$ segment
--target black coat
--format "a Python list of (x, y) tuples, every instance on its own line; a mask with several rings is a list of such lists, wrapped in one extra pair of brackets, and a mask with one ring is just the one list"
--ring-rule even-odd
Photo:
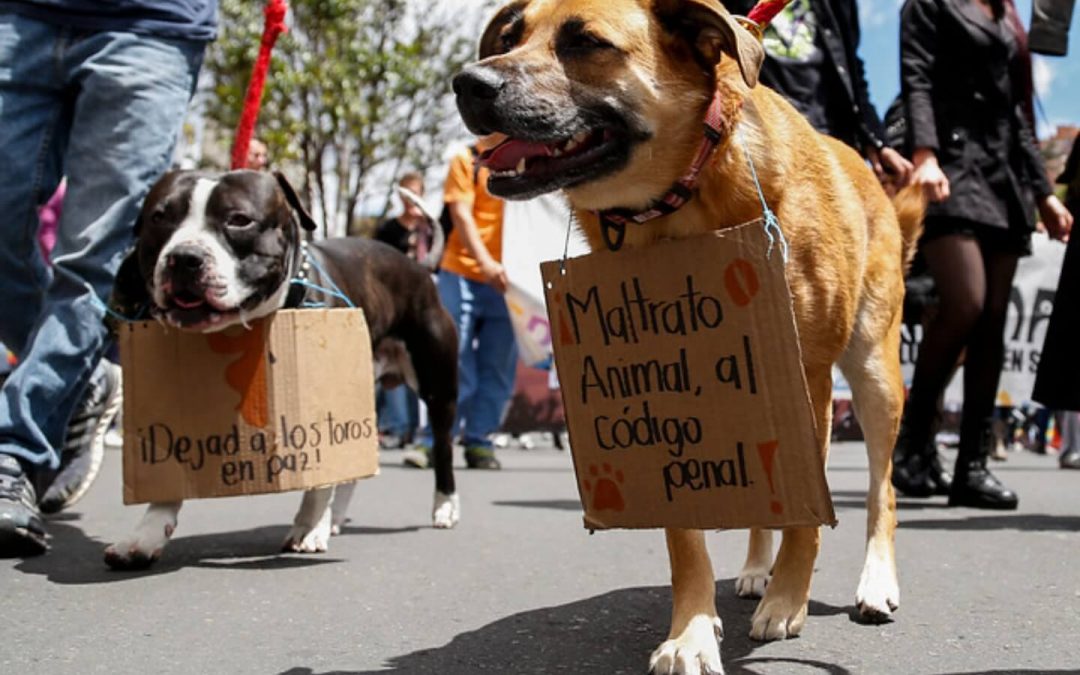
[[(884, 135), (880, 118), (869, 97), (863, 62), (857, 54), (860, 36), (857, 4), (855, 0), (810, 0), (810, 4), (818, 23), (827, 55), (826, 64), (833, 71), (841, 85), (839, 95), (843, 97), (843, 104), (836, 107), (846, 113), (839, 120), (830, 120), (833, 133), (836, 137), (854, 147), (861, 153), (868, 146), (879, 148), (883, 146)], [(721, 0), (730, 13), (745, 16), (758, 0)], [(771, 76), (772, 68), (779, 67), (768, 57), (761, 72), (760, 82), (776, 90), (776, 82)]]
[(1021, 112), (1023, 65), (1013, 32), (1005, 20), (992, 20), (971, 0), (907, 0), (901, 14), (901, 77), (902, 93), (908, 114), (908, 131), (912, 148), (932, 148), (950, 182), (951, 196), (944, 202), (931, 204), (926, 215), (957, 217), (990, 226), (1030, 233), (1035, 224), (1034, 198), (1052, 193), (1031, 129)]
[[(1042, 351), (1033, 395), (1033, 399), (1053, 409), (1080, 410), (1080, 236), (1075, 235), (1070, 238), (1054, 300), (1054, 305)], [(1057, 182), (1069, 184), (1065, 205), (1075, 215), (1080, 215), (1080, 137), (1074, 143), (1064, 172)]]
[(1065, 56), (1068, 50), (1068, 32), (1076, 0), (1034, 0), (1032, 6), (1032, 13), (1029, 37), (1029, 44), (1031, 51), (1039, 53), (1057, 56)]
[(1054, 306), (1042, 350), (1032, 398), (1052, 409), (1075, 410), (1080, 411), (1080, 237), (1073, 236), (1069, 241), (1057, 290), (1054, 299)]

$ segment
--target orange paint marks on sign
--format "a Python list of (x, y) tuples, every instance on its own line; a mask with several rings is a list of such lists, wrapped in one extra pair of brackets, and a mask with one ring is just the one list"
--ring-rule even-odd
[(574, 344), (573, 336), (571, 332), (564, 312), (562, 308), (563, 304), (563, 295), (559, 293), (555, 295), (556, 303), (559, 307), (558, 312), (559, 334), (560, 344), (566, 346)]
[(610, 464), (605, 463), (600, 467), (590, 464), (588, 477), (583, 482), (584, 491), (592, 493), (592, 507), (597, 510), (606, 511), (622, 512), (627, 508), (620, 486), (625, 479), (622, 470), (612, 468)]
[(724, 285), (733, 302), (740, 307), (745, 307), (753, 300), (760, 288), (760, 282), (754, 267), (751, 263), (742, 258), (737, 258), (728, 265), (724, 273)]
[[(757, 444), (758, 452), (762, 462), (763, 468), (766, 474), (771, 495), (775, 495), (775, 487), (773, 477), (773, 464), (779, 444), (777, 439)], [(770, 503), (770, 509), (775, 514), (780, 514), (784, 511), (781, 503), (773, 498)]]
[(225, 379), (229, 387), (241, 395), (241, 401), (237, 408), (245, 422), (257, 428), (265, 428), (269, 422), (269, 400), (266, 371), (265, 346), (265, 321), (257, 321), (247, 330), (234, 337), (219, 333), (206, 335), (208, 345), (217, 354), (239, 354), (239, 357), (226, 368)]

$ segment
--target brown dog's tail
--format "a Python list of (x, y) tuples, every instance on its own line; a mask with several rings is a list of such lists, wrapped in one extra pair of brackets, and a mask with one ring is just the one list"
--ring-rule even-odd
[(909, 185), (896, 194), (891, 200), (900, 226), (903, 242), (903, 259), (905, 274), (908, 269), (915, 254), (917, 242), (922, 232), (927, 202), (922, 186)]

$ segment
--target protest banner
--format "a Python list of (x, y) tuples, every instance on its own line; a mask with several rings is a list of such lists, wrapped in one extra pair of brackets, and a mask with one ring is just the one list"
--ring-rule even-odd
[(570, 210), (563, 197), (557, 194), (550, 194), (525, 201), (509, 201), (505, 203), (502, 260), (509, 282), (505, 296), (521, 360), (526, 366), (546, 368), (550, 365), (552, 349), (542, 281), (539, 269), (539, 262), (562, 256), (567, 249), (570, 255), (580, 255), (588, 251), (579, 233), (570, 226)]
[[(1039, 360), (1048, 322), (1053, 309), (1058, 280), (1063, 262), (1065, 245), (1037, 232), (1032, 238), (1033, 255), (1021, 258), (1013, 281), (1004, 334), (1005, 348), (996, 404), (1003, 406), (1015, 406), (1030, 401)], [(925, 331), (924, 326), (917, 324), (903, 324), (901, 339), (901, 367), (906, 386), (910, 386), (913, 380), (914, 368)], [(963, 400), (963, 370), (962, 365), (954, 375), (944, 394), (945, 407), (959, 408)], [(850, 398), (850, 391), (842, 378), (835, 378), (834, 394), (840, 398)]]

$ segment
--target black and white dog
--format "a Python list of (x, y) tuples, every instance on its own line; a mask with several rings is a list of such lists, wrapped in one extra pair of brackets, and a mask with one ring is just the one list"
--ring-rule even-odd
[[(338, 287), (356, 307), (363, 309), (372, 339), (376, 378), (390, 384), (406, 381), (427, 404), (433, 436), (432, 458), (435, 471), (434, 527), (451, 528), (459, 521), (460, 509), (451, 463), (451, 428), (456, 411), (458, 338), (454, 322), (442, 306), (429, 270), (388, 245), (369, 240), (344, 237), (303, 245), (300, 229), (315, 230), (315, 225), (284, 176), (248, 171), (235, 171), (223, 174), (177, 171), (166, 174), (149, 192), (136, 227), (137, 246), (120, 267), (111, 305), (122, 315), (133, 316), (145, 308), (159, 321), (186, 331), (212, 332), (303, 303), (308, 287), (293, 282), (304, 271), (307, 281), (322, 287)], [(301, 552), (326, 551), (330, 534), (342, 524), (355, 484), (306, 491), (283, 549)], [(174, 531), (181, 502), (152, 504), (130, 536), (106, 548), (105, 561), (113, 568), (145, 567), (157, 559)], [(321, 296), (315, 299), (330, 306), (347, 306), (342, 299)]]

